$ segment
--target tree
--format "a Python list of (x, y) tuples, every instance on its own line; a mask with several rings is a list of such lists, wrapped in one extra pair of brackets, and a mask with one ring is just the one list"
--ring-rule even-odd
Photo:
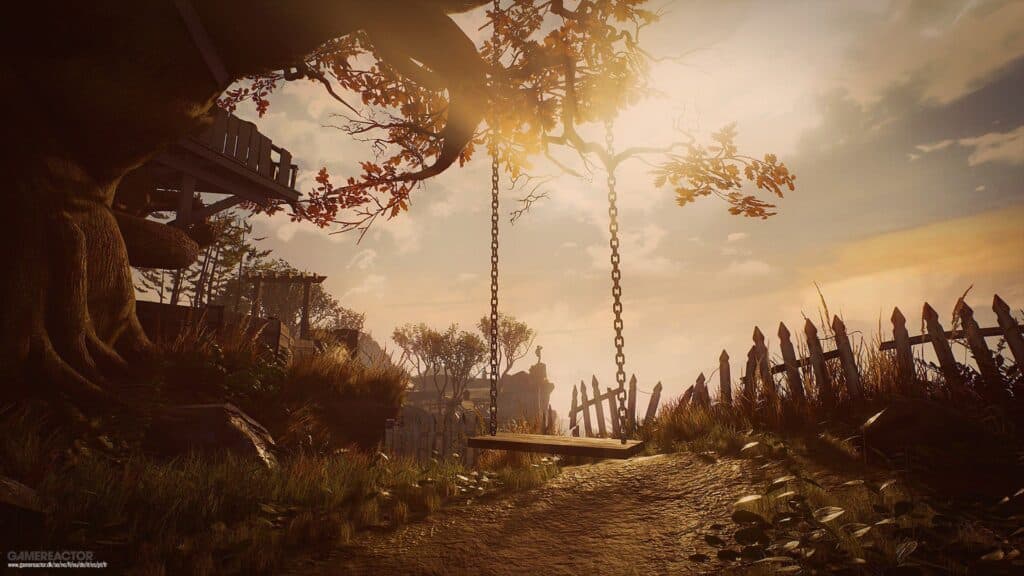
[(425, 388), (428, 382), (433, 385), (438, 413), (446, 418), (455, 404), (460, 401), (470, 381), (479, 374), (487, 357), (487, 345), (477, 334), (461, 330), (457, 324), (453, 324), (443, 331), (435, 330), (424, 323), (406, 324), (395, 329), (392, 338), (403, 352), (399, 363), (415, 375), (415, 380), (421, 388)]
[[(499, 381), (509, 373), (516, 362), (527, 354), (532, 347), (536, 334), (526, 323), (518, 320), (514, 317), (503, 313), (499, 313), (498, 330), (498, 356), (499, 366), (502, 366), (502, 371), (499, 377)], [(477, 327), (483, 336), (485, 342), (489, 342), (490, 336), (490, 317), (486, 316), (479, 320)]]
[[(409, 208), (410, 193), (423, 181), (471, 158), (477, 146), (494, 137), (493, 151), (515, 183), (527, 178), (530, 157), (542, 153), (569, 172), (579, 173), (552, 153), (560, 147), (578, 156), (585, 171), (599, 161), (609, 172), (622, 162), (641, 155), (661, 154), (659, 181), (676, 187), (681, 204), (699, 196), (718, 195), (739, 215), (767, 216), (771, 207), (739, 192), (740, 175), (777, 195), (793, 178), (770, 154), (763, 161), (737, 154), (728, 130), (711, 147), (700, 147), (692, 138), (658, 147), (628, 147), (615, 154), (581, 137), (579, 124), (611, 121), (617, 111), (650, 92), (645, 73), (648, 56), (639, 46), (638, 32), (658, 18), (639, 0), (583, 0), (569, 7), (563, 0), (514, 0), (488, 15), (498, 38), (480, 51), (447, 14), (485, 5), (483, 0), (420, 0), (264, 2), (217, 1), (192, 4), (221, 61), (199, 58), (194, 41), (183, 27), (167, 25), (178, 18), (171, 3), (54, 3), (47, 0), (25, 4), (19, 18), (2, 19), (0, 34), (10, 55), (1, 66), (18, 83), (0, 93), (2, 109), (13, 110), (8, 131), (19, 136), (18, 146), (0, 157), (0, 166), (12, 179), (0, 245), (15, 247), (7, 273), (0, 276), (0, 371), (29, 381), (42, 375), (62, 392), (84, 401), (111, 402), (101, 385), (125, 365), (124, 357), (145, 351), (150, 344), (134, 312), (134, 288), (129, 265), (180, 270), (197, 261), (202, 247), (194, 230), (179, 230), (113, 206), (123, 177), (165, 144), (206, 127), (214, 100), (229, 108), (249, 97), (265, 112), (270, 93), (284, 81), (307, 80), (319, 83), (349, 111), (336, 126), (350, 137), (367, 140), (376, 160), (362, 162), (362, 172), (335, 188), (326, 169), (319, 173), (315, 186), (293, 210), (292, 218), (364, 232), (379, 216), (394, 217)], [(197, 278), (180, 273), (175, 284), (206, 282), (201, 269)], [(357, 94), (362, 108), (349, 105), (338, 92)], [(476, 130), (487, 109), (493, 111), (486, 133)], [(223, 92), (228, 80), (246, 78), (242, 86)], [(247, 207), (271, 212), (283, 207)]]

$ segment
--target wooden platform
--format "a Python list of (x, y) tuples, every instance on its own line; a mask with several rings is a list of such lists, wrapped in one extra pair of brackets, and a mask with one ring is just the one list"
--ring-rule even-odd
[(574, 456), (625, 459), (631, 457), (642, 451), (644, 442), (636, 440), (629, 440), (623, 445), (620, 439), (610, 438), (591, 438), (530, 434), (499, 433), (495, 436), (485, 435), (468, 438), (468, 447), (480, 449), (505, 450)]

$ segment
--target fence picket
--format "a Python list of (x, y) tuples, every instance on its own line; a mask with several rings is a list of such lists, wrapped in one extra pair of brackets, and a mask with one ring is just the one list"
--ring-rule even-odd
[(826, 365), (824, 355), (816, 327), (811, 320), (806, 319), (804, 330), (810, 357), (810, 361), (818, 394), (818, 400), (825, 411), (829, 411), (835, 406), (835, 398), (831, 378)]
[(992, 401), (1001, 401), (1007, 398), (1004, 380), (983, 337), (980, 333), (980, 327), (975, 319), (973, 309), (961, 298), (958, 305), (960, 319), (966, 334), (968, 346), (985, 380), (983, 395)]
[(581, 379), (580, 389), (581, 395), (581, 408), (583, 413), (583, 417), (585, 437), (593, 437), (593, 433), (591, 423), (589, 405), (585, 384)]
[(757, 348), (755, 344), (748, 352), (743, 381), (744, 388), (743, 393), (743, 401), (750, 410), (757, 404), (756, 380), (757, 362)]
[(656, 416), (662, 390), (662, 383), (658, 382), (654, 388), (645, 414), (644, 424), (647, 424), (653, 421)]
[(719, 359), (720, 393), (720, 401), (728, 405), (732, 405), (731, 372), (728, 352), (723, 349)]
[[(609, 387), (606, 395), (609, 407), (609, 409), (611, 424), (612, 437), (620, 437), (620, 424), (618, 416), (618, 407), (617, 396), (613, 389)], [(602, 406), (598, 403), (598, 409), (603, 410)]]
[(1011, 313), (1009, 305), (996, 294), (993, 299), (993, 311), (997, 314), (998, 323), (1003, 332), (1004, 337), (1015, 361), (1018, 366), (1024, 366), (1024, 336), (1022, 338), (1021, 327)]
[(845, 324), (838, 316), (833, 316), (832, 328), (835, 336), (836, 346), (839, 352), (840, 360), (844, 373), (847, 390), (852, 400), (856, 403), (860, 403), (863, 399), (863, 390), (855, 357)]
[(939, 320), (937, 312), (926, 302), (923, 308), (923, 316), (932, 345), (941, 367), (949, 391), (957, 395), (965, 393), (964, 385), (944, 330)]
[(780, 346), (784, 362), (786, 377), (790, 393), (797, 402), (802, 403), (805, 401), (805, 394), (801, 377), (798, 366), (799, 366), (789, 330), (784, 323), (780, 322), (778, 331), (778, 335), (780, 339)]
[(577, 437), (579, 436), (578, 421), (578, 388), (574, 385), (572, 397), (572, 402), (569, 414), (571, 435)]
[(595, 407), (599, 436), (603, 438), (607, 436), (607, 432), (603, 408), (601, 401), (601, 394), (598, 381), (595, 376), (592, 375), (592, 386), (593, 394), (592, 401)]
[(917, 380), (909, 334), (906, 325), (906, 319), (897, 306), (893, 311), (891, 318), (893, 326), (893, 337), (895, 345), (900, 388), (906, 395), (915, 395), (918, 391)]
[(778, 394), (774, 380), (771, 374), (770, 361), (764, 335), (757, 326), (755, 326), (753, 336), (755, 348), (756, 369), (765, 397), (766, 402), (772, 411), (777, 410), (778, 406)]
[(700, 373), (696, 381), (694, 388), (694, 394), (693, 398), (696, 405), (704, 406), (706, 407), (709, 403), (709, 395), (707, 391), (705, 374)]

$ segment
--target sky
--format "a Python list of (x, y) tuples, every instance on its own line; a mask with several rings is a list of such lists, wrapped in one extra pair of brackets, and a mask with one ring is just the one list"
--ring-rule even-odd
[[(948, 325), (954, 301), (973, 284), (968, 300), (983, 325), (992, 325), (991, 296), (998, 292), (1015, 309), (1024, 308), (1024, 12), (1024, 2), (992, 0), (710, 1), (651, 3), (667, 12), (641, 39), (650, 54), (681, 57), (656, 63), (651, 74), (662, 95), (625, 112), (615, 125), (618, 147), (671, 142), (675, 125), (704, 137), (726, 124), (737, 122), (740, 149), (754, 156), (774, 152), (797, 174), (796, 189), (779, 202), (779, 214), (765, 221), (729, 216), (723, 204), (709, 198), (678, 208), (671, 190), (654, 188), (649, 165), (626, 163), (618, 173), (622, 245), (626, 370), (637, 375), (642, 392), (662, 381), (667, 396), (679, 395), (702, 372), (712, 374), (723, 348), (730, 353), (736, 378), (756, 324), (768, 335), (771, 352), (780, 320), (798, 333), (805, 316), (818, 319), (819, 286), (832, 312), (842, 314), (855, 339), (872, 339), (897, 305), (906, 313), (912, 333), (917, 333), (922, 303), (931, 302)], [(414, 194), (410, 212), (378, 224), (362, 239), (289, 221), (286, 215), (252, 217), (263, 245), (301, 269), (327, 275), (324, 287), (346, 306), (366, 313), (366, 331), (387, 347), (395, 326), (420, 321), (440, 328), (454, 322), (470, 330), (487, 311), (489, 299), (489, 164), (482, 154), (464, 168), (452, 168)], [(574, 384), (594, 374), (605, 386), (615, 384), (606, 195), (599, 173), (590, 182), (563, 174), (544, 188), (549, 195), (513, 226), (503, 216), (501, 247), (501, 309), (535, 327), (554, 389), (552, 407), (565, 415)], [(371, 151), (326, 126), (341, 109), (318, 85), (292, 82), (277, 93), (265, 118), (244, 107), (238, 112), (291, 152), (301, 169), (300, 190), (311, 189), (314, 173), (324, 165), (335, 175), (351, 175)], [(456, 20), (478, 41), (481, 13), (459, 15)], [(520, 194), (505, 189), (501, 197), (506, 217)], [(526, 369), (534, 359), (531, 353), (516, 369)], [(556, 174), (539, 163), (538, 173)]]

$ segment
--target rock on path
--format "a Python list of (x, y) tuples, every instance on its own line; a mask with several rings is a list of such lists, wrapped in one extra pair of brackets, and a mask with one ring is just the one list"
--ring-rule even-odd
[[(712, 573), (723, 567), (703, 539), (714, 523), (729, 527), (733, 502), (742, 495), (758, 492), (772, 471), (761, 470), (750, 460), (724, 459), (709, 463), (688, 452), (565, 468), (560, 476), (538, 488), (502, 499), (454, 508), (425, 521), (410, 524), (388, 533), (361, 533), (351, 544), (331, 554), (329, 559), (299, 568), (300, 573), (319, 575), (403, 574), (570, 575), (689, 574)], [(687, 558), (697, 551), (713, 557), (706, 563), (694, 563)]]

